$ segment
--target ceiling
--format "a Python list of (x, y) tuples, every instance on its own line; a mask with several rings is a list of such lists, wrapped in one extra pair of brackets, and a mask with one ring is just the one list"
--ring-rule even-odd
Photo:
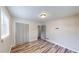
[[(7, 7), (11, 15), (15, 18), (22, 18), (26, 20), (40, 21), (43, 21), (41, 22), (49, 20), (54, 20), (60, 18), (69, 16), (74, 15), (79, 13), (79, 7), (77, 6), (9, 6)], [(39, 16), (41, 12), (47, 12), (48, 16), (46, 18), (42, 19), (39, 17)]]

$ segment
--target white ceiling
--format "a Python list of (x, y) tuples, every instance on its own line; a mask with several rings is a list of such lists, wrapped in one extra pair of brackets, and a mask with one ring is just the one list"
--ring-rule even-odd
[[(43, 21), (52, 20), (64, 17), (74, 15), (79, 13), (79, 7), (77, 6), (72, 7), (74, 6), (10, 6), (8, 7), (7, 7), (9, 11), (14, 18), (22, 18), (26, 20), (40, 21)], [(48, 15), (45, 19), (41, 19), (39, 16), (40, 13), (44, 11), (48, 13)]]

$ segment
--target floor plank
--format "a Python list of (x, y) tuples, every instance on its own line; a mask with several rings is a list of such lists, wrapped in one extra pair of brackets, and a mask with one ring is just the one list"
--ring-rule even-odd
[(26, 43), (19, 45), (16, 46), (11, 49), (11, 53), (77, 53), (66, 48), (60, 46), (53, 43), (51, 43), (45, 40), (37, 40), (32, 42)]

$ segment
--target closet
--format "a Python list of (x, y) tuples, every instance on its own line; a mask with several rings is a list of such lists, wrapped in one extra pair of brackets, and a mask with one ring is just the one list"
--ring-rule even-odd
[(19, 44), (17, 45), (25, 43), (29, 41), (29, 24), (20, 23), (16, 22), (16, 23), (15, 27), (16, 25), (15, 30), (15, 40), (16, 44)]

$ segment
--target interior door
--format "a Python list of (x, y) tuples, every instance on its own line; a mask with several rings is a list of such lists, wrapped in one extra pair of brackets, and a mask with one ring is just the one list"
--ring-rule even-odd
[(16, 23), (16, 36), (15, 40), (16, 38), (16, 43), (17, 45), (22, 44), (26, 42), (28, 42), (29, 38), (29, 25), (27, 24), (20, 23)]

